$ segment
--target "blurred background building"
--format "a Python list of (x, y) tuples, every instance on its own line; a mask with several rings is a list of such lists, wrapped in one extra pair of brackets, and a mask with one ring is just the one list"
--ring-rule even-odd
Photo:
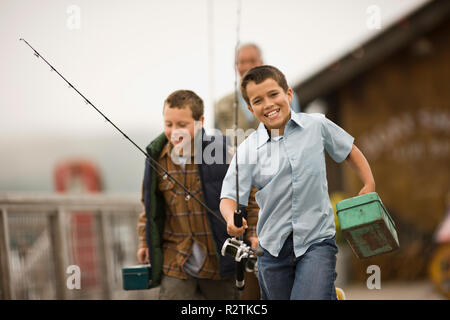
[[(383, 280), (397, 280), (410, 281), (427, 278), (430, 272), (440, 288), (450, 296), (450, 253), (447, 240), (439, 240), (434, 236), (448, 214), (450, 189), (450, 43), (448, 39), (450, 32), (450, 1), (433, 1), (416, 12), (403, 18), (382, 33), (296, 86), (295, 90), (312, 110), (323, 112), (355, 137), (355, 144), (363, 151), (371, 166), (377, 184), (376, 189), (395, 222), (399, 236), (400, 249), (395, 252), (360, 261), (352, 254), (351, 266), (347, 271), (351, 280), (360, 281), (367, 279), (366, 268), (371, 265), (380, 265)], [(345, 197), (357, 194), (361, 187), (359, 179), (349, 168), (327, 161), (330, 193), (337, 192)], [(440, 261), (431, 268), (430, 263), (438, 252)], [(447, 225), (446, 232), (448, 237), (450, 230)]]

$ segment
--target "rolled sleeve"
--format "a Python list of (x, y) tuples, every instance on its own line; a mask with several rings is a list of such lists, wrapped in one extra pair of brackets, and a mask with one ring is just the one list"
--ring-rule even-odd
[(255, 199), (255, 195), (258, 190), (257, 188), (253, 186), (250, 193), (248, 204), (246, 208), (247, 212), (247, 222), (248, 226), (247, 233), (247, 238), (252, 237), (256, 237), (257, 235), (256, 229), (258, 218), (259, 210), (260, 210), (257, 204)]
[[(238, 161), (239, 179), (239, 204), (247, 207), (252, 184), (252, 175), (253, 165), (248, 163), (241, 163), (241, 160)], [(236, 201), (236, 155), (234, 155), (230, 164), (222, 185), (221, 195), (220, 198), (228, 198)], [(247, 144), (242, 143), (238, 149), (239, 154), (245, 155), (245, 145)]]
[(144, 194), (144, 182), (142, 183), (141, 194), (141, 203), (143, 208), (143, 212), (139, 215), (137, 226), (139, 241), (139, 248), (146, 248), (148, 247), (146, 237), (146, 223), (147, 219), (145, 211)]
[(139, 216), (137, 227), (138, 231), (139, 243), (139, 248), (146, 248), (148, 247), (146, 239), (146, 216), (145, 212), (142, 212)]
[(354, 138), (344, 130), (333, 122), (323, 116), (322, 121), (322, 135), (324, 143), (324, 147), (330, 156), (335, 162), (339, 163), (345, 160), (351, 151), (353, 146)]

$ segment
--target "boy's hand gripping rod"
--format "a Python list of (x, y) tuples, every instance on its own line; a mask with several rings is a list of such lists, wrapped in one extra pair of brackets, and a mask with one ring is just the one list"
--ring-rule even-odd
[(192, 197), (194, 199), (211, 214), (215, 217), (222, 223), (226, 225), (226, 223), (222, 217), (220, 217), (203, 202), (194, 195), (180, 182), (175, 178), (163, 167), (146, 152), (142, 149), (131, 139), (107, 117), (93, 104), (75, 87), (59, 72), (38, 52), (24, 39), (20, 38), (19, 40), (24, 42), (34, 51), (34, 55), (38, 58), (41, 58), (51, 69), (51, 71), (55, 71), (63, 80), (83, 98), (87, 104), (93, 107), (99, 114), (125, 137), (129, 141), (142, 153), (144, 154), (149, 161), (150, 166), (154, 169), (156, 174), (161, 175), (165, 179), (169, 178), (176, 184), (182, 188), (186, 195), (186, 200)]

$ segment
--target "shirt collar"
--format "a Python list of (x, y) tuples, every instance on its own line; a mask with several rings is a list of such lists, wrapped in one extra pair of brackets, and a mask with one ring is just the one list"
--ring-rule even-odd
[[(166, 155), (170, 155), (174, 147), (170, 142), (171, 141), (167, 141), (166, 145), (163, 148), (158, 158), (159, 159), (163, 159)], [(203, 138), (206, 134), (206, 133), (203, 127), (202, 129), (197, 132), (197, 135), (194, 139), (200, 138), (202, 142), (205, 139)], [(191, 150), (191, 158), (194, 158), (194, 150)], [(195, 152), (200, 152), (203, 150), (195, 150)], [(199, 137), (197, 136), (200, 135), (201, 133), (201, 137)]]
[[(261, 121), (257, 129), (257, 148), (259, 148), (265, 144), (270, 138), (270, 137), (265, 126)], [(291, 117), (289, 121), (287, 122), (286, 127), (290, 121), (291, 121), (301, 127), (304, 127), (303, 120), (303, 115), (300, 113), (295, 113), (291, 108)]]
[(160, 154), (158, 159), (162, 159), (171, 151), (173, 147), (171, 143), (168, 140), (166, 144), (163, 148)]
[[(170, 157), (174, 146), (168, 141), (164, 147), (163, 148), (158, 158), (158, 160), (160, 160), (167, 156)], [(190, 156), (191, 160), (192, 159), (194, 158), (194, 154), (192, 153)]]
[(257, 129), (257, 135), (256, 133), (257, 139), (257, 148), (259, 148), (265, 144), (268, 141), (269, 137), (267, 130), (265, 126), (261, 121)]
[(298, 113), (294, 112), (291, 108), (291, 120), (295, 123), (301, 127), (304, 127), (303, 117), (304, 117), (303, 113)]

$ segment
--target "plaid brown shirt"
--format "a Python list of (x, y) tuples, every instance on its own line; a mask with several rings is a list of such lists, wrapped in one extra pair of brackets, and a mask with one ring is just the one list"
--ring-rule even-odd
[[(164, 274), (186, 280), (187, 276), (182, 267), (191, 255), (194, 240), (200, 245), (206, 256), (204, 263), (198, 273), (200, 277), (210, 279), (220, 279), (217, 253), (215, 249), (214, 239), (207, 220), (206, 211), (197, 201), (191, 198), (186, 201), (184, 192), (180, 187), (168, 179), (158, 176), (158, 190), (163, 195), (166, 205), (166, 217), (163, 238), (163, 270)], [(200, 178), (197, 166), (191, 158), (190, 163), (186, 163), (184, 171), (181, 166), (173, 162), (170, 155), (173, 147), (168, 142), (163, 149), (158, 159), (158, 163), (164, 167), (173, 177), (179, 181), (199, 199), (203, 201)], [(253, 198), (249, 199), (248, 216), (248, 223), (249, 227), (247, 236), (252, 235), (256, 236), (256, 224), (259, 209), (254, 200), (254, 191)], [(145, 224), (146, 220), (145, 213), (141, 213), (138, 225), (138, 229), (140, 241), (140, 247), (147, 247), (145, 236)]]

